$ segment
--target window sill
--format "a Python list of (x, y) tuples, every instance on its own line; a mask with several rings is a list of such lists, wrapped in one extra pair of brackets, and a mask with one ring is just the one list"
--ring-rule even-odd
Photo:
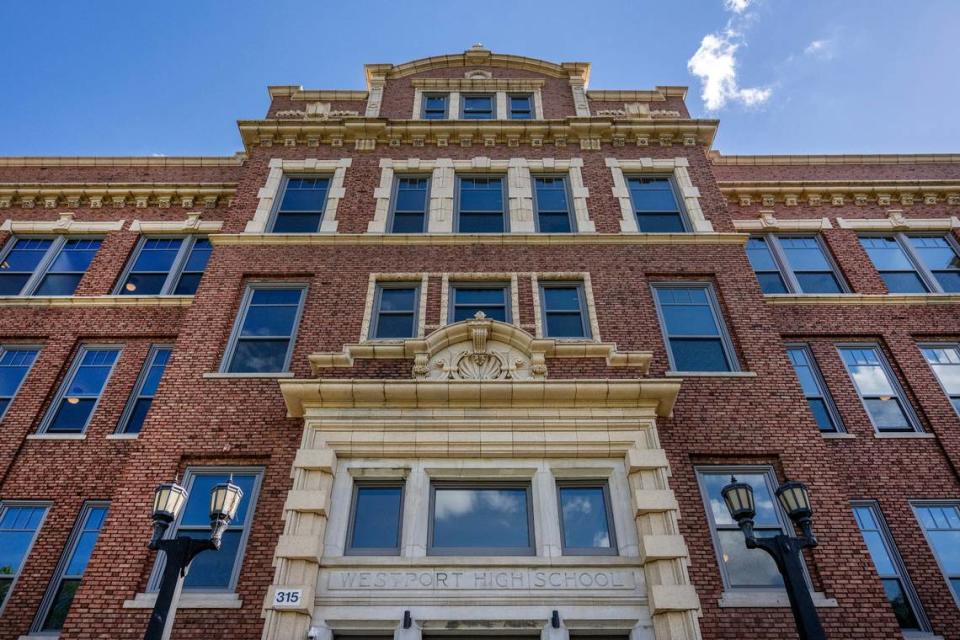
[(139, 434), (137, 433), (114, 433), (106, 436), (106, 440), (134, 440), (138, 438)]
[[(188, 593), (181, 594), (177, 609), (237, 609), (242, 607), (242, 601), (236, 593)], [(123, 609), (152, 609), (155, 604), (157, 593), (137, 593), (133, 599), (123, 601)]]
[(821, 432), (821, 436), (825, 439), (852, 439), (856, 437), (855, 435), (845, 432)]
[(253, 373), (208, 373), (202, 374), (202, 378), (207, 379), (266, 379), (289, 378), (295, 377), (294, 372), (275, 372)]
[(932, 632), (916, 631), (911, 631), (905, 630), (902, 632), (905, 640), (944, 640), (943, 636), (937, 635)]
[(764, 294), (765, 302), (773, 304), (890, 304), (894, 305), (909, 304), (939, 304), (960, 302), (960, 295), (944, 293), (885, 294), (840, 293), (842, 294)]
[[(718, 603), (721, 608), (790, 608), (790, 603), (785, 590), (759, 590), (755, 591), (747, 590), (740, 591), (724, 591)], [(838, 602), (833, 598), (828, 598), (821, 592), (810, 591), (815, 607), (824, 608), (839, 607)]]
[(874, 438), (885, 439), (909, 439), (913, 438), (922, 439), (932, 439), (936, 437), (934, 433), (920, 432), (878, 432), (874, 431)]
[(46, 307), (117, 307), (140, 306), (187, 306), (192, 304), (193, 296), (136, 296), (114, 295), (98, 295), (94, 296), (0, 296), (0, 307), (33, 307), (37, 306)]
[(673, 371), (671, 370), (664, 373), (665, 377), (717, 377), (740, 378), (753, 378), (757, 377), (757, 373), (752, 371), (712, 372), (708, 371)]
[(26, 435), (26, 439), (31, 440), (86, 440), (86, 433), (81, 433), (77, 434), (71, 433), (34, 433)]

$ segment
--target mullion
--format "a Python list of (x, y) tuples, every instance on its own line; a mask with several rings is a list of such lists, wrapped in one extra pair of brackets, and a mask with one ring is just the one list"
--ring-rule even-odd
[[(96, 239), (76, 238), (72, 238), (65, 241), (59, 250), (47, 266), (38, 283), (37, 288), (43, 285), (47, 278), (52, 275), (78, 275), (83, 276), (89, 267), (89, 265), (82, 271), (71, 270), (53, 271), (53, 263), (66, 251), (87, 252), (92, 250), (85, 245), (94, 241), (96, 244), (92, 251), (95, 255), (100, 246), (100, 241)], [(67, 248), (72, 244), (80, 248), (73, 249)]]
[[(143, 294), (147, 295), (163, 295), (169, 292), (179, 278), (179, 270), (190, 251), (185, 251), (188, 245), (192, 248), (193, 243), (191, 237), (143, 237), (123, 278), (121, 285), (116, 293), (123, 294), (125, 290), (135, 295), (135, 290), (128, 289), (131, 277), (137, 274), (158, 274), (167, 273), (159, 292), (155, 294)], [(142, 256), (150, 240), (181, 240), (176, 255), (167, 271), (146, 270), (136, 271), (136, 263)]]
[(956, 254), (956, 249), (945, 236), (925, 236), (920, 234), (910, 235), (902, 233), (897, 233), (895, 237), (898, 243), (903, 249), (910, 260), (914, 263), (921, 278), (925, 283), (928, 289), (932, 292), (944, 293), (945, 291), (939, 280), (935, 274), (939, 272), (950, 272), (957, 271), (957, 269), (939, 269), (935, 271), (928, 266), (910, 240), (914, 237), (941, 237), (945, 239), (949, 248)]
[(804, 293), (795, 272), (780, 242), (780, 238), (775, 234), (769, 234), (766, 236), (769, 240), (768, 245), (770, 247), (772, 255), (780, 270), (781, 275), (786, 282), (788, 289), (791, 293)]
[(36, 266), (31, 276), (24, 285), (19, 295), (32, 295), (38, 287), (47, 273), (49, 268), (60, 252), (65, 245), (67, 240), (65, 236), (56, 236), (43, 257)]
[[(883, 280), (883, 274), (915, 274), (924, 290), (922, 293), (934, 292), (939, 291), (938, 283), (931, 281), (935, 280), (913, 251), (908, 242), (904, 241), (903, 234), (897, 233), (891, 235), (869, 235), (861, 238), (861, 246), (863, 239), (887, 238), (892, 239), (905, 257), (911, 268), (887, 269), (881, 269), (869, 254), (875, 268)], [(885, 286), (890, 294), (890, 287), (884, 279)]]
[[(28, 236), (24, 237), (15, 236), (8, 242), (0, 256), (0, 269), (4, 270), (4, 275), (14, 275), (27, 276), (20, 288), (16, 293), (9, 295), (26, 295), (35, 287), (37, 279), (51, 259), (51, 252), (56, 249), (62, 237), (45, 238)], [(17, 245), (30, 243), (32, 241), (50, 243), (42, 252), (37, 262), (30, 271), (9, 271), (2, 265), (8, 265), (7, 261), (10, 255), (17, 251)], [(19, 251), (29, 251), (35, 253), (41, 253), (35, 249), (23, 248)]]

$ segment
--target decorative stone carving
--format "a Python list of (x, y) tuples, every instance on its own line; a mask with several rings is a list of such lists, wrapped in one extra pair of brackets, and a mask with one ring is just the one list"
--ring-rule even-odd
[(467, 79), (492, 79), (493, 75), (490, 71), (480, 70), (473, 70), (465, 72), (464, 76)]
[(414, 378), (438, 380), (520, 380), (545, 377), (546, 369), (541, 356), (535, 366), (529, 353), (524, 353), (515, 346), (490, 338), (494, 322), (479, 311), (473, 319), (465, 322), (468, 332), (465, 340), (449, 345), (431, 356), (425, 353), (416, 353), (413, 371)]
[(761, 202), (762, 206), (767, 207), (771, 207), (775, 206), (776, 199), (773, 194), (762, 194), (761, 198)]
[(904, 216), (904, 212), (901, 210), (890, 210), (888, 213), (888, 219), (894, 228), (904, 228), (909, 227), (909, 220)]

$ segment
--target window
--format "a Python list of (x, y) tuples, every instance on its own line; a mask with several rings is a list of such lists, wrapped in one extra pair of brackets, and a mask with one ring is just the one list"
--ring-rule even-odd
[(67, 545), (66, 550), (62, 558), (43, 602), (33, 630), (40, 633), (61, 631), (87, 565), (94, 549), (108, 510), (108, 504), (97, 502), (84, 505)]
[(0, 258), (0, 295), (72, 296), (100, 246), (100, 239), (68, 239), (62, 236), (55, 238), (13, 238)]
[(896, 234), (888, 236), (866, 236), (859, 239), (891, 293), (923, 293), (930, 292), (947, 293), (960, 292), (960, 262), (954, 242), (949, 237)]
[(296, 175), (298, 176), (286, 176), (271, 229), (275, 233), (313, 233), (319, 231), (327, 198), (330, 178), (321, 176)]
[(544, 233), (564, 233), (573, 231), (574, 227), (570, 209), (566, 177), (561, 176), (534, 176), (534, 190), (537, 231)]
[(920, 503), (912, 505), (929, 544), (950, 586), (956, 601), (960, 605), (960, 505), (951, 502), (939, 504), (931, 503)]
[(351, 555), (398, 555), (400, 550), (403, 503), (403, 482), (359, 482), (354, 485), (353, 498), (347, 537), (346, 554)]
[(377, 285), (374, 303), (373, 318), (370, 335), (372, 339), (411, 338), (418, 336), (418, 324), (419, 286), (409, 283), (381, 283)]
[(899, 432), (920, 431), (917, 421), (905, 399), (904, 394), (889, 367), (878, 346), (863, 345), (859, 346), (840, 346), (839, 350), (843, 361), (870, 418), (878, 432)]
[[(209, 506), (210, 502), (210, 491), (214, 485), (232, 479), (244, 492), (236, 515), (223, 535), (221, 548), (215, 553), (202, 553), (193, 560), (183, 586), (184, 591), (234, 591), (246, 542), (250, 531), (262, 474), (261, 469), (251, 468), (228, 469), (207, 467), (188, 468), (184, 478), (184, 485), (189, 493), (187, 502), (174, 526), (170, 527), (166, 537), (171, 538), (181, 535), (199, 539), (208, 539), (210, 534)], [(162, 556), (157, 562), (151, 582), (151, 590), (156, 591), (159, 587), (163, 561)]]
[(764, 293), (839, 293), (846, 292), (844, 286), (818, 237), (814, 236), (778, 236), (771, 234), (763, 237), (753, 237), (748, 240), (747, 253)]
[(960, 345), (925, 345), (920, 348), (926, 360), (933, 370), (941, 385), (953, 405), (954, 409), (960, 414)]
[(493, 95), (461, 95), (461, 119), (480, 119), (482, 120), (495, 118), (495, 107)]
[(136, 434), (140, 432), (150, 408), (158, 386), (172, 351), (172, 346), (155, 346), (151, 348), (120, 422), (118, 433)]
[(12, 402), (37, 356), (39, 352), (39, 348), (33, 347), (10, 345), (0, 345), (0, 421), (4, 416), (7, 409)]
[(811, 412), (821, 432), (841, 432), (842, 424), (832, 398), (828, 392), (818, 367), (810, 349), (805, 345), (788, 345), (787, 353), (795, 372)]
[(504, 322), (511, 322), (510, 303), (510, 286), (503, 283), (470, 282), (452, 284), (450, 297), (449, 322), (457, 322), (474, 318), (478, 312), (482, 312), (487, 318)]
[(121, 351), (120, 346), (82, 346), (75, 357), (63, 383), (59, 389), (39, 431), (50, 433), (80, 433), (84, 432), (93, 414)]
[(858, 502), (853, 505), (854, 516), (877, 572), (881, 580), (887, 598), (902, 629), (921, 631), (929, 631), (916, 594), (903, 566), (901, 559), (878, 506), (875, 502)]
[(563, 551), (565, 555), (617, 555), (617, 547), (607, 482), (570, 481), (558, 481), (558, 497)]
[(430, 120), (437, 119), (446, 119), (448, 116), (448, 104), (449, 98), (448, 94), (424, 94), (423, 99), (422, 118)]
[(509, 109), (509, 115), (510, 119), (531, 119), (534, 117), (533, 104), (533, 96), (530, 94), (512, 94), (508, 95)]
[(0, 503), (0, 611), (4, 605), (16, 581), (23, 563), (28, 555), (46, 515), (47, 507), (42, 505), (35, 505), (11, 503)]
[(438, 482), (431, 485), (428, 555), (534, 555), (530, 483), (456, 483)]
[(280, 286), (265, 284), (249, 285), (244, 296), (224, 362), (223, 370), (230, 373), (268, 373), (284, 372), (288, 370), (304, 300), (305, 286)]
[(544, 336), (550, 338), (590, 338), (591, 334), (583, 283), (548, 282), (540, 284), (541, 307), (543, 311), (543, 328)]
[(502, 176), (468, 177), (458, 177), (458, 192), (457, 231), (461, 233), (500, 233), (508, 230), (505, 207), (504, 181)]
[(635, 176), (627, 178), (632, 203), (637, 219), (638, 227), (641, 232), (684, 232), (688, 230), (675, 193), (672, 179), (665, 176), (647, 176), (641, 177)]
[(773, 472), (769, 468), (747, 467), (698, 469), (698, 479), (725, 588), (757, 588), (776, 589), (784, 587), (782, 578), (772, 558), (761, 549), (746, 549), (743, 533), (730, 515), (721, 493), (722, 488), (729, 483), (732, 475), (739, 481), (750, 484), (754, 491), (756, 507), (755, 534), (759, 537), (771, 537), (785, 532), (785, 521), (779, 510), (775, 496)]
[(194, 295), (210, 255), (212, 247), (208, 239), (190, 236), (185, 238), (142, 238), (127, 273), (115, 293), (122, 295), (160, 295), (165, 294)]
[(711, 286), (706, 284), (676, 285), (659, 284), (654, 286), (655, 300), (661, 323), (671, 367), (676, 371), (732, 371), (737, 369), (732, 346), (721, 321), (717, 303)]
[(423, 233), (427, 231), (427, 207), (430, 180), (424, 176), (398, 176), (395, 181), (390, 227), (391, 233)]

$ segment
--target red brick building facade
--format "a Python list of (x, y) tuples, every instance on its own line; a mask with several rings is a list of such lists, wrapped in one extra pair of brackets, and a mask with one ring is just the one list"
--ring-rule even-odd
[[(207, 481), (233, 474), (246, 490), (244, 511), (223, 549), (190, 571), (173, 638), (431, 637), (493, 633), (501, 636), (675, 638), (796, 637), (782, 587), (716, 507), (716, 486), (733, 474), (757, 484), (760, 527), (789, 529), (768, 493), (788, 477), (810, 485), (819, 546), (804, 556), (811, 589), (829, 638), (960, 637), (960, 263), (960, 156), (724, 156), (710, 149), (719, 122), (691, 118), (678, 86), (638, 91), (588, 91), (589, 64), (557, 64), (474, 49), (461, 54), (366, 68), (367, 91), (273, 87), (265, 119), (239, 121), (245, 151), (232, 158), (0, 158), (0, 448), (0, 637), (137, 638), (144, 632), (156, 588), (156, 554), (147, 549), (153, 487), (176, 476), (195, 496), (178, 528), (202, 532)], [(396, 544), (378, 544), (371, 532), (394, 531)], [(296, 606), (276, 601), (284, 589), (300, 593)], [(472, 545), (471, 527), (487, 538)]]

